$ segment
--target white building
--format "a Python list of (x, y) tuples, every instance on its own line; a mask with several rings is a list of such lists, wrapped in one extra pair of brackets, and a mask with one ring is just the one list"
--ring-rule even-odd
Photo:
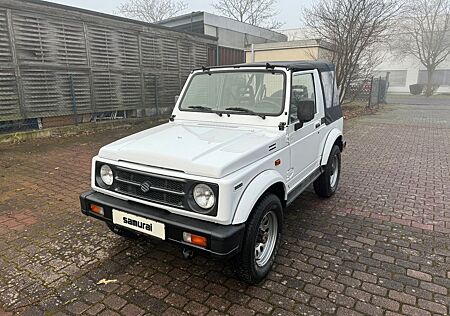
[[(389, 86), (388, 93), (395, 94), (410, 94), (409, 85), (420, 83), (425, 84), (427, 81), (427, 74), (426, 69), (415, 57), (400, 57), (391, 50), (388, 45), (380, 47), (383, 62), (375, 68), (374, 75), (385, 77), (388, 72), (389, 74)], [(437, 93), (450, 93), (450, 56), (447, 60), (440, 64), (433, 76), (433, 81), (440, 86), (436, 92)], [(280, 31), (287, 36), (289, 41), (302, 40), (314, 38), (318, 36), (313, 36), (309, 30), (304, 28), (299, 28), (297, 29), (291, 29)]]
[[(408, 57), (402, 58), (388, 51), (385, 56), (382, 63), (376, 67), (376, 75), (385, 76), (389, 71), (389, 88), (388, 92), (392, 94), (410, 94), (409, 86), (416, 83), (426, 84), (428, 75), (425, 67), (415, 57)], [(450, 57), (439, 66), (433, 76), (433, 82), (439, 85), (439, 87), (436, 93), (450, 93)]]

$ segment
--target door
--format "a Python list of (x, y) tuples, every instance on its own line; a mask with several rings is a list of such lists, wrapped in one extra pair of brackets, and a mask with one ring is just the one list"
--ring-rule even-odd
[[(289, 188), (294, 188), (311, 173), (319, 167), (319, 148), (321, 140), (320, 130), (322, 129), (321, 119), (324, 114), (322, 104), (317, 102), (322, 100), (321, 95), (315, 92), (321, 93), (320, 83), (320, 79), (316, 70), (312, 71), (293, 72), (292, 76), (292, 82), (291, 99), (288, 128), (291, 160), (291, 166), (288, 184)], [(297, 108), (308, 105), (308, 102), (310, 107), (313, 102), (314, 110), (314, 114), (311, 113), (309, 121), (300, 121), (298, 115)]]

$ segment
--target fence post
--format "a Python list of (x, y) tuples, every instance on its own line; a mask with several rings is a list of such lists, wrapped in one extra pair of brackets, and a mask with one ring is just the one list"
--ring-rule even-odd
[(158, 76), (154, 76), (155, 80), (155, 100), (156, 116), (160, 115), (159, 114), (159, 108), (158, 110), (159, 105), (158, 102), (159, 104), (158, 95)]
[(88, 28), (87, 24), (83, 21), (83, 32), (84, 40), (86, 51), (86, 58), (88, 69), (90, 96), (91, 108), (90, 106), (91, 114), (91, 120), (93, 116), (94, 117), (95, 117), (96, 109), (96, 91), (94, 85), (94, 77), (92, 63), (91, 48), (91, 44), (89, 38), (88, 32)]
[(69, 81), (70, 91), (72, 103), (72, 109), (74, 116), (74, 122), (77, 126), (78, 123), (77, 108), (76, 94), (75, 93), (73, 78), (71, 73), (69, 76)]
[(371, 106), (372, 96), (373, 88), (374, 78), (372, 75), (371, 80), (370, 89), (369, 96), (368, 105), (369, 109)]
[(378, 86), (377, 101), (377, 106), (379, 106), (381, 97), (381, 77), (382, 79), (381, 75), (378, 79)]

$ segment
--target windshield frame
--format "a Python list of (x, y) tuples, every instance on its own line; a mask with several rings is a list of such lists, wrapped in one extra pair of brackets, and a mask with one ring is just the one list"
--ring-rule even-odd
[[(182, 95), (178, 103), (178, 110), (184, 112), (193, 112), (200, 113), (226, 115), (230, 114), (235, 115), (260, 116), (264, 116), (277, 117), (285, 112), (286, 95), (287, 87), (287, 76), (285, 71), (276, 69), (270, 69), (262, 68), (260, 69), (230, 69), (210, 70), (208, 69), (204, 71), (194, 72), (187, 83), (184, 90)], [(266, 113), (260, 112), (250, 113), (242, 111), (228, 110), (219, 110), (203, 111), (196, 109), (192, 109), (182, 108), (181, 106), (189, 89), (192, 82), (196, 76), (203, 75), (212, 75), (220, 73), (237, 73), (235, 72), (252, 73), (258, 72), (265, 73), (277, 73), (283, 75), (283, 92), (282, 101), (280, 104), (280, 109), (279, 113)]]

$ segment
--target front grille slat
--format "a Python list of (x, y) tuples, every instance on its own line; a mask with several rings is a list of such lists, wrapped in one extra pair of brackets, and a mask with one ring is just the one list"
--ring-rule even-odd
[[(175, 191), (167, 189), (156, 187), (151, 187), (150, 190), (154, 190), (158, 191), (163, 192), (180, 195), (185, 195), (184, 192)], [(122, 182), (126, 184), (134, 185), (140, 187), (142, 183), (137, 182), (123, 179), (118, 177), (116, 177), (115, 180)]]
[[(180, 208), (184, 208), (185, 190), (186, 180), (182, 179), (147, 173), (126, 168), (120, 167), (116, 167), (115, 174), (115, 184), (111, 189), (118, 193), (153, 202), (174, 206)], [(145, 182), (148, 186), (147, 190), (142, 190), (141, 187)]]

